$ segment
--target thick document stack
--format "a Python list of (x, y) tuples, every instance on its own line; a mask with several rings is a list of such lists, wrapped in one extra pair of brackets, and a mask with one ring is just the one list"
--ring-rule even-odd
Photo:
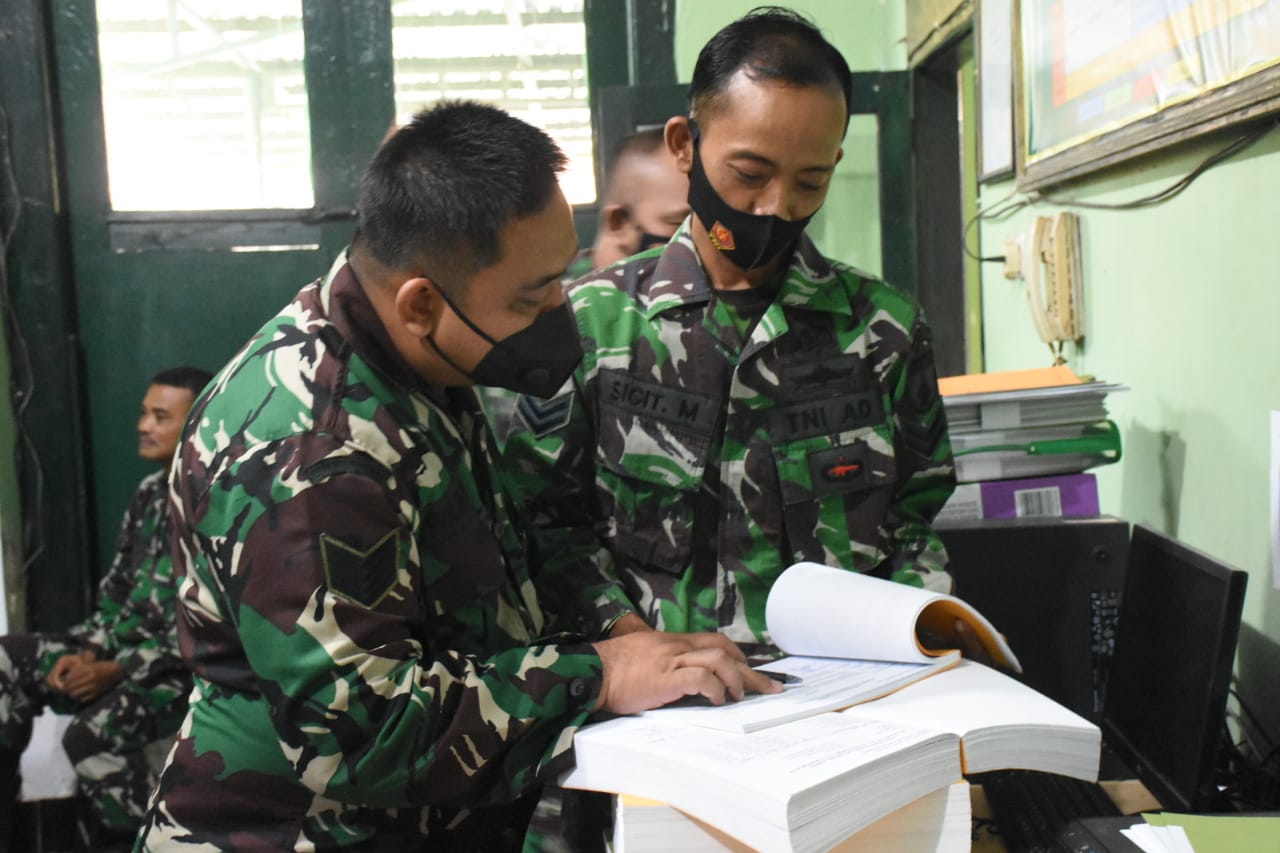
[[(830, 853), (966, 853), (971, 850), (972, 817), (970, 785), (962, 781), (930, 793), (887, 815), (833, 846)], [(617, 797), (613, 838), (613, 853), (644, 853), (653, 851), (691, 853), (749, 853), (753, 849), (732, 836), (665, 803), (627, 795)]]
[[(1119, 428), (1107, 417), (1106, 396), (1128, 388), (1122, 385), (1082, 381), (1064, 366), (1046, 369), (950, 377), (940, 380), (960, 488), (939, 516), (940, 520), (1011, 517), (1043, 517), (1098, 514), (1096, 481), (1081, 472), (1120, 460), (1121, 450)], [(1006, 483), (1002, 488), (989, 487), (993, 483)], [(962, 484), (984, 484), (980, 488)]]
[[(1015, 766), (1096, 780), (1101, 735), (1095, 725), (998, 670), (956, 656), (957, 620), (999, 666), (1018, 672), (1019, 663), (996, 629), (970, 606), (950, 596), (811, 563), (790, 567), (775, 584), (765, 610), (773, 642), (791, 655), (759, 666), (791, 678), (783, 694), (750, 697), (721, 707), (675, 707), (587, 725), (575, 735), (576, 767), (560, 781), (563, 786), (622, 794), (620, 828), (628, 851), (638, 851), (642, 838), (665, 837), (669, 843), (649, 849), (686, 849), (669, 837), (690, 827), (670, 813), (642, 811), (637, 797), (660, 802), (731, 840), (726, 849), (786, 851), (947, 849), (968, 839), (967, 823), (960, 842), (950, 792), (965, 774)], [(915, 804), (915, 835), (907, 832), (909, 821), (884, 821)]]

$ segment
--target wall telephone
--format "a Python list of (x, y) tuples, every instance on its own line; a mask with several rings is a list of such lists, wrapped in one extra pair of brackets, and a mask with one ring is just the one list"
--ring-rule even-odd
[(1018, 240), (1006, 245), (1007, 277), (1016, 277), (1019, 271), (1025, 279), (1032, 318), (1039, 336), (1055, 351), (1055, 364), (1063, 364), (1062, 343), (1083, 339), (1084, 329), (1082, 272), (1081, 268), (1079, 216), (1068, 212), (1061, 212), (1051, 217), (1037, 217), (1031, 229)]

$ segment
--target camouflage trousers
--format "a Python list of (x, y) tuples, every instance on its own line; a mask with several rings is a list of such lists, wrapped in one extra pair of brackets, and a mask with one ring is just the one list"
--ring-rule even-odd
[(0, 767), (13, 765), (30, 740), (33, 719), (45, 708), (74, 716), (63, 737), (63, 746), (77, 773), (81, 791), (96, 821), (110, 831), (133, 832), (138, 828), (156, 779), (143, 751), (148, 744), (177, 731), (185, 715), (191, 677), (184, 671), (168, 671), (141, 682), (127, 678), (87, 704), (47, 688), (46, 677), (60, 656), (81, 652), (83, 647), (68, 636), (55, 634), (12, 634), (0, 638)]

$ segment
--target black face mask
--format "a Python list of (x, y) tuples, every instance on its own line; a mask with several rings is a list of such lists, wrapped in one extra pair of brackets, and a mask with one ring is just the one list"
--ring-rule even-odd
[(670, 240), (672, 235), (664, 236), (641, 230), (640, 244), (636, 250), (636, 254), (658, 246), (665, 246)]
[(766, 265), (798, 238), (814, 215), (797, 220), (785, 220), (775, 215), (762, 215), (746, 213), (733, 208), (718, 194), (707, 178), (700, 156), (700, 134), (695, 124), (692, 128), (694, 149), (688, 200), (691, 208), (706, 228), (712, 244), (735, 265), (747, 271)]
[(487, 334), (468, 318), (441, 289), (436, 289), (458, 317), (473, 331), (493, 346), (471, 372), (462, 368), (440, 348), (431, 335), (426, 338), (437, 353), (451, 366), (478, 384), (499, 387), (541, 398), (550, 397), (563, 385), (583, 358), (577, 326), (568, 303), (540, 314), (532, 324), (500, 341)]

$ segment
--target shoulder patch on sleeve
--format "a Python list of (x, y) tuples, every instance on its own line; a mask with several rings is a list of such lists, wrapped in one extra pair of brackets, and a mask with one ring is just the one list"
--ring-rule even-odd
[(399, 530), (393, 529), (369, 548), (362, 550), (327, 534), (320, 534), (319, 539), (327, 586), (334, 593), (367, 609), (373, 609), (382, 601), (395, 585), (400, 567)]
[(519, 398), (516, 408), (520, 417), (537, 438), (541, 438), (549, 433), (566, 425), (569, 421), (573, 406), (574, 391), (547, 400), (543, 400), (523, 394)]

